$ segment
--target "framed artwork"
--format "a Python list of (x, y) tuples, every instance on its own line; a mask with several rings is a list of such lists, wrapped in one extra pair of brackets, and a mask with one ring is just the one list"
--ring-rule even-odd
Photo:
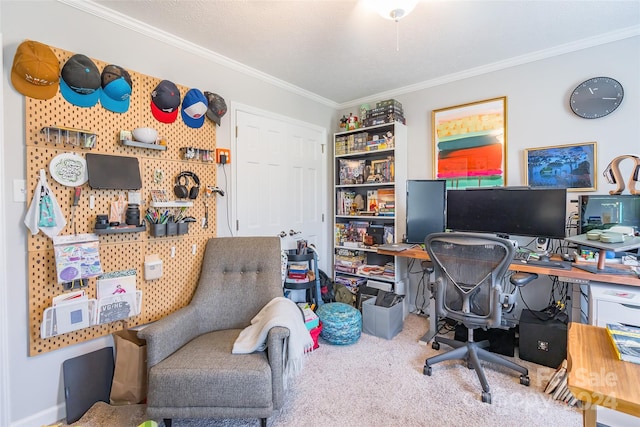
[(596, 142), (582, 143), (525, 149), (525, 163), (526, 167), (525, 184), (530, 187), (565, 188), (570, 192), (587, 191), (595, 191), (597, 187), (597, 146)]
[(507, 134), (507, 97), (500, 97), (436, 110), (432, 111), (434, 178), (446, 180), (447, 188), (456, 188), (504, 186), (507, 178), (506, 164)]

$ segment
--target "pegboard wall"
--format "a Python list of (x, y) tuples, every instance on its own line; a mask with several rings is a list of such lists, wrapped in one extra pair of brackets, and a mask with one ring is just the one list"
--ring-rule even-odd
[[(170, 124), (161, 123), (154, 118), (150, 110), (151, 93), (162, 79), (141, 74), (127, 68), (125, 64), (116, 64), (128, 69), (133, 84), (129, 110), (122, 114), (111, 112), (98, 104), (89, 108), (78, 107), (66, 101), (59, 92), (53, 99), (41, 100), (26, 97), (25, 125), (27, 199), (30, 204), (37, 185), (41, 168), (46, 171), (47, 181), (59, 204), (68, 223), (59, 235), (75, 234), (70, 221), (74, 188), (62, 185), (55, 181), (49, 172), (49, 164), (56, 155), (66, 152), (81, 156), (91, 153), (135, 157), (139, 160), (142, 183), (141, 220), (151, 200), (150, 191), (162, 189), (173, 201), (175, 178), (180, 172), (191, 171), (199, 177), (201, 183), (199, 195), (184, 214), (196, 218), (197, 222), (191, 223), (187, 234), (168, 237), (152, 237), (147, 231), (99, 235), (99, 251), (103, 272), (136, 269), (137, 289), (143, 291), (142, 309), (139, 315), (126, 320), (90, 327), (44, 339), (39, 336), (44, 310), (51, 305), (52, 298), (64, 292), (63, 285), (57, 282), (53, 241), (41, 232), (35, 235), (28, 232), (28, 287), (30, 344), (29, 355), (34, 356), (66, 346), (107, 335), (124, 328), (144, 324), (158, 319), (188, 304), (197, 284), (206, 241), (216, 234), (216, 195), (207, 198), (204, 186), (216, 186), (216, 164), (200, 159), (185, 160), (183, 147), (193, 147), (214, 152), (216, 145), (216, 125), (207, 118), (202, 128), (194, 129), (184, 124), (179, 114), (175, 122)], [(87, 181), (82, 187), (81, 197), (74, 215), (75, 233), (93, 233), (97, 214), (109, 214), (111, 203), (123, 195), (127, 200), (127, 191), (91, 189)], [(98, 135), (96, 145), (92, 149), (48, 141), (40, 130), (46, 127), (59, 127), (81, 129)], [(167, 141), (167, 151), (121, 145), (120, 130), (132, 130), (139, 127), (150, 127), (156, 129), (159, 135)], [(144, 280), (144, 255), (158, 254), (163, 263), (163, 274), (160, 279), (149, 281)], [(74, 53), (52, 47), (59, 60), (61, 68)], [(96, 278), (91, 278), (85, 288), (88, 298), (96, 298)], [(92, 58), (100, 71), (109, 64)], [(180, 90), (182, 98), (189, 89), (174, 82)], [(202, 227), (205, 209), (208, 213), (208, 227)], [(178, 213), (181, 208), (166, 208), (171, 212)], [(90, 196), (94, 198), (94, 207), (90, 208)]]

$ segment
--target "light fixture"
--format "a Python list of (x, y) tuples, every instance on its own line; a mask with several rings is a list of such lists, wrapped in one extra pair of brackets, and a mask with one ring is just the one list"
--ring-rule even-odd
[(367, 0), (368, 5), (381, 16), (386, 19), (395, 21), (396, 25), (396, 51), (399, 51), (399, 37), (398, 22), (412, 12), (419, 0)]
[(416, 0), (370, 0), (373, 7), (379, 15), (386, 19), (393, 20), (397, 22), (409, 14), (415, 7), (418, 1)]

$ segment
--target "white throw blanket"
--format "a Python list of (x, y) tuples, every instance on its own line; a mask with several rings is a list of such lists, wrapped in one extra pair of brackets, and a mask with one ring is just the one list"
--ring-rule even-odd
[(295, 302), (285, 297), (276, 297), (266, 304), (260, 312), (251, 320), (251, 324), (242, 331), (236, 340), (232, 350), (232, 354), (247, 354), (256, 351), (263, 351), (266, 346), (266, 340), (268, 332), (272, 327), (278, 326), (288, 328), (291, 333), (286, 343), (284, 367), (285, 384), (302, 369), (304, 354), (313, 349), (313, 340), (304, 322), (301, 311)]

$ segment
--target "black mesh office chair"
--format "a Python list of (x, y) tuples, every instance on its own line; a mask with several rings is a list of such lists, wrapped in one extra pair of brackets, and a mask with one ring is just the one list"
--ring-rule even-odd
[(460, 322), (468, 328), (468, 342), (463, 342), (436, 336), (432, 344), (433, 349), (439, 350), (441, 342), (455, 348), (442, 354), (429, 358), (425, 361), (423, 374), (431, 376), (433, 365), (445, 360), (465, 360), (469, 369), (474, 368), (482, 386), (482, 402), (491, 403), (490, 389), (480, 360), (498, 364), (520, 372), (520, 383), (529, 386), (528, 369), (487, 350), (489, 341), (473, 342), (473, 328), (485, 329), (501, 327), (503, 310), (513, 308), (518, 288), (536, 278), (537, 274), (519, 273), (510, 276), (515, 290), (511, 293), (503, 293), (502, 284), (515, 252), (513, 245), (506, 239), (469, 233), (432, 233), (425, 240), (426, 248), (434, 265), (435, 281), (432, 285), (438, 318), (445, 317)]

